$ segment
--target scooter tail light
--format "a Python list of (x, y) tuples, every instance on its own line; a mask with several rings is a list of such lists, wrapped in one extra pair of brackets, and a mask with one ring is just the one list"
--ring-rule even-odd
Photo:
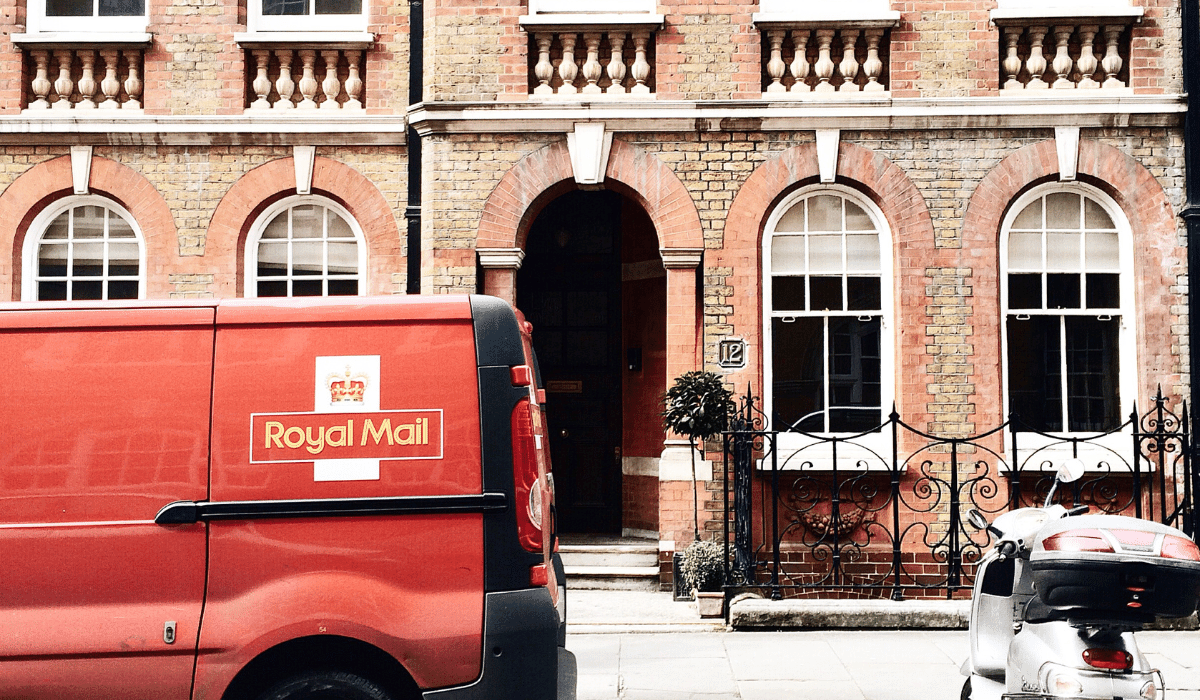
[(1098, 552), (1113, 553), (1114, 549), (1105, 537), (1097, 529), (1082, 529), (1078, 530), (1070, 530), (1054, 534), (1044, 539), (1042, 545), (1047, 551), (1078, 552)]
[(1189, 539), (1173, 535), (1168, 535), (1164, 537), (1160, 552), (1160, 556), (1165, 558), (1196, 561), (1200, 561), (1200, 549), (1195, 542)]
[(1088, 649), (1083, 652), (1083, 661), (1090, 666), (1101, 669), (1127, 671), (1131, 669), (1133, 664), (1133, 656), (1126, 651), (1117, 649)]

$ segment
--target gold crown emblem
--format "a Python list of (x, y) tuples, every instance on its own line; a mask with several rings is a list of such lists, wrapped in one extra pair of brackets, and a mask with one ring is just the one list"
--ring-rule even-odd
[(351, 368), (347, 366), (343, 375), (335, 373), (328, 375), (327, 382), (330, 393), (331, 403), (347, 402), (354, 403), (360, 403), (364, 402), (365, 392), (368, 385), (368, 378), (366, 374), (352, 372)]

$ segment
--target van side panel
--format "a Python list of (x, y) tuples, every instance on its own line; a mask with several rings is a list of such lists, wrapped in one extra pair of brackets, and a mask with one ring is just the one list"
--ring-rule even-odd
[[(139, 310), (0, 311), (0, 354), (20, 371), (0, 390), (6, 451), (0, 452), (0, 681), (0, 697), (30, 700), (56, 698), (180, 699), (189, 697), (205, 570), (205, 529), (202, 524), (156, 526), (155, 513), (168, 502), (205, 498), (214, 310), (210, 308)], [(175, 624), (175, 640), (164, 639), (164, 625)]]
[(209, 522), (211, 567), (196, 676), (196, 698), (217, 698), (236, 673), (258, 654), (291, 638), (337, 634), (374, 644), (401, 662), (421, 687), (452, 685), (476, 678), (480, 672), (483, 610), (483, 529), (481, 512), (420, 512), (357, 516), (303, 517), (271, 516), (271, 503), (294, 498), (323, 502), (343, 499), (482, 495), (478, 395), (470, 318), (409, 321), (361, 316), (336, 324), (289, 309), (288, 322), (223, 323), (219, 315), (216, 348), (211, 503), (255, 501), (263, 516)]

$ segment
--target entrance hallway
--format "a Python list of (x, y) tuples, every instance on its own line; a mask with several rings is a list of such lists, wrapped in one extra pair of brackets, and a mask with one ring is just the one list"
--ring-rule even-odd
[[(964, 680), (958, 669), (968, 652), (967, 630), (867, 630), (732, 632), (715, 623), (699, 619), (692, 602), (673, 602), (670, 594), (615, 591), (569, 591), (567, 648), (575, 653), (578, 661), (578, 700), (952, 700), (958, 697)], [(1170, 700), (1200, 700), (1200, 631), (1148, 631), (1137, 636), (1151, 663), (1162, 671)]]

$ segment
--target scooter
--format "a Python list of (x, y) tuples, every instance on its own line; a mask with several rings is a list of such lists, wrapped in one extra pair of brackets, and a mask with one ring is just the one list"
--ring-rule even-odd
[(1071, 460), (1062, 465), (1042, 508), (1021, 508), (999, 515), (991, 525), (977, 509), (967, 512), (969, 525), (997, 536), (994, 547), (979, 561), (969, 619), (970, 655), (960, 670), (966, 677), (960, 700), (1163, 700), (1163, 678), (1139, 650), (1133, 634), (1158, 617), (1186, 617), (1196, 610), (1200, 598), (1200, 549), (1184, 532), (1169, 526), (1125, 516), (1086, 514), (1088, 506), (1066, 507), (1051, 503), (1056, 488), (1079, 478), (1085, 469), (1081, 460)]

